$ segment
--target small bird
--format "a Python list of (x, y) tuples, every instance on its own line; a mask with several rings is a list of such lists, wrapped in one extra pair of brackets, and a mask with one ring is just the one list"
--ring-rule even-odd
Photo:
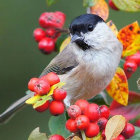
[[(112, 31), (107, 25), (102, 18), (96, 15), (92, 14), (85, 14), (75, 18), (70, 25), (69, 29), (70, 33), (71, 39), (70, 43), (66, 46), (64, 50), (57, 55), (43, 71), (40, 77), (45, 75), (50, 72), (55, 72), (59, 77), (61, 82), (65, 82), (67, 84), (63, 87), (67, 92), (67, 96), (64, 102), (66, 106), (69, 106), (79, 99), (89, 99), (93, 97), (103, 91), (110, 82), (114, 75), (117, 67), (120, 61), (121, 56), (122, 52), (122, 45), (116, 37)], [(12, 114), (24, 105), (27, 99), (33, 96), (33, 93), (31, 93), (20, 99), (13, 104), (4, 112), (0, 116), (0, 122), (2, 122), (9, 118)]]

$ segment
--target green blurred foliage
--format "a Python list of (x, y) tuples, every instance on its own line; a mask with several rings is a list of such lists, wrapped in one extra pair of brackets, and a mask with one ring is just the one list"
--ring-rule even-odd
[[(27, 90), (27, 86), (28, 80), (32, 77), (38, 76), (45, 67), (49, 62), (56, 54), (56, 53), (47, 56), (40, 53), (37, 48), (37, 44), (34, 40), (32, 36), (33, 30), (37, 27), (39, 27), (38, 23), (38, 19), (41, 13), (47, 11), (56, 11), (58, 10), (64, 12), (67, 16), (65, 27), (69, 25), (71, 20), (75, 17), (86, 12), (86, 11), (82, 6), (82, 0), (60, 0), (54, 5), (50, 7), (46, 6), (46, 0), (21, 0), (14, 0), (10, 1), (0, 0), (0, 112), (2, 112), (13, 102), (24, 95), (26, 90)], [(26, 140), (32, 130), (38, 126), (40, 126), (42, 132), (49, 133), (48, 126), (49, 112), (42, 113), (38, 113), (33, 110), (30, 105), (21, 111), (16, 114), (9, 122), (3, 125), (0, 125), (0, 140)], [(124, 26), (136, 20), (140, 21), (140, 13), (135, 13), (117, 12), (110, 9), (110, 17), (115, 23), (119, 29)], [(133, 77), (133, 80), (130, 87), (131, 89), (136, 88), (136, 79), (139, 75), (138, 71)]]

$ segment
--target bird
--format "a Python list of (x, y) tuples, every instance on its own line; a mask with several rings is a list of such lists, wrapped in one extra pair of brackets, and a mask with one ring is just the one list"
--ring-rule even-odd
[[(62, 88), (67, 91), (67, 96), (64, 101), (64, 102), (67, 107), (74, 103), (79, 99), (90, 99), (98, 94), (105, 89), (112, 79), (114, 75), (119, 64), (122, 52), (122, 48), (123, 48), (121, 43), (114, 34), (112, 30), (108, 26), (105, 22), (100, 16), (93, 14), (84, 14), (75, 18), (70, 24), (69, 29), (71, 40), (69, 44), (65, 47), (63, 51), (58, 54), (49, 64), (43, 71), (40, 76), (41, 77), (51, 72), (55, 72), (59, 77), (61, 82), (67, 83)], [(34, 95), (31, 91), (30, 93), (26, 95), (14, 103), (4, 112), (0, 116), (0, 121), (1, 123), (5, 121), (24, 105), (26, 100)]]

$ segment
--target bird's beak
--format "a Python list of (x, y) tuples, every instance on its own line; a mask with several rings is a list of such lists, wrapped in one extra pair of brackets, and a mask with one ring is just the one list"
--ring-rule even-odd
[(76, 34), (71, 37), (71, 42), (81, 41), (80, 40), (82, 41), (83, 39), (83, 37)]

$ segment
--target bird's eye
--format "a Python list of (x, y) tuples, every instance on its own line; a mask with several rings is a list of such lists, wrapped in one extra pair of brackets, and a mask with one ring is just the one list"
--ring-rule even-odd
[(88, 31), (93, 31), (93, 26), (94, 25), (90, 24), (88, 26)]

